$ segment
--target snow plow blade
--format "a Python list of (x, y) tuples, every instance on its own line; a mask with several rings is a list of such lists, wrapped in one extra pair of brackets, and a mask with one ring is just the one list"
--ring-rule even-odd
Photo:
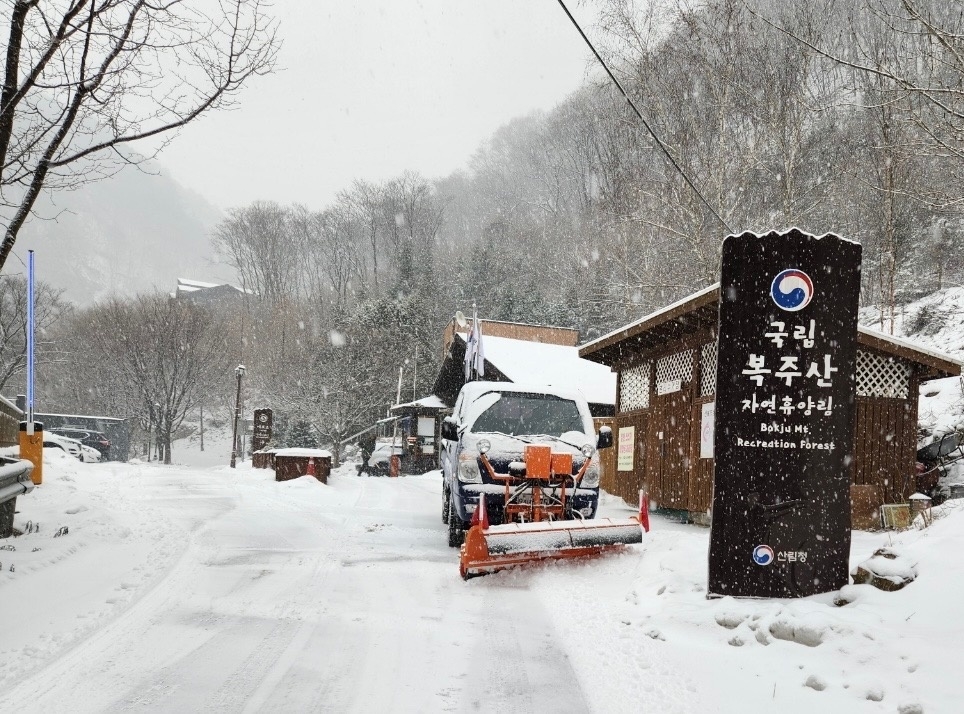
[(642, 542), (643, 525), (635, 518), (625, 519), (599, 519), (591, 521), (572, 520), (524, 523), (511, 523), (484, 528), (481, 524), (472, 526), (467, 533), (460, 554), (460, 572), (463, 580), (523, 565), (549, 560), (592, 557), (622, 549), (625, 545)]

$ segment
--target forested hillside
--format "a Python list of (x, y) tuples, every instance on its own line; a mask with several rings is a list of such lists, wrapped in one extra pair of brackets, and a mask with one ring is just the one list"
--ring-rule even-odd
[[(575, 326), (587, 340), (716, 280), (720, 243), (727, 233), (795, 226), (812, 233), (835, 232), (864, 246), (863, 304), (878, 306), (875, 323), (890, 331), (899, 302), (960, 282), (964, 175), (964, 21), (959, 0), (778, 1), (752, 0), (664, 3), (605, 0), (590, 35), (672, 158), (672, 163), (602, 71), (551, 112), (514, 119), (484, 143), (464, 170), (436, 181), (410, 172), (378, 185), (359, 179), (323, 210), (264, 203), (238, 207), (215, 229), (215, 247), (251, 296), (225, 353), (245, 362), (259, 402), (274, 404), (314, 425), (324, 441), (336, 440), (381, 412), (394, 399), (400, 366), (404, 369), (405, 392), (425, 393), (436, 373), (442, 328), (456, 310), (470, 311), (473, 300), (484, 318)], [(219, 389), (230, 395), (230, 373)]]

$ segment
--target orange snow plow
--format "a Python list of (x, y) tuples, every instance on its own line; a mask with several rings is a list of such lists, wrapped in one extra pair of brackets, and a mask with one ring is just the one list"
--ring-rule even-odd
[(641, 494), (639, 516), (625, 519), (583, 519), (568, 508), (568, 496), (579, 484), (591, 461), (588, 456), (576, 476), (572, 474), (573, 457), (571, 453), (553, 453), (549, 445), (530, 444), (525, 447), (524, 462), (509, 463), (509, 474), (497, 474), (484, 452), (480, 458), (490, 477), (504, 483), (503, 525), (490, 526), (485, 509), (485, 497), (481, 496), (460, 552), (460, 574), (465, 579), (541, 561), (592, 557), (624, 548), (626, 544), (641, 543), (643, 530), (649, 531), (648, 500)]

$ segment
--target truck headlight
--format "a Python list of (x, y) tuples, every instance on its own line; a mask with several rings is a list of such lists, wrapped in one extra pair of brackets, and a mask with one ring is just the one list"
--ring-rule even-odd
[(480, 483), (482, 479), (480, 470), (475, 455), (471, 456), (464, 454), (459, 456), (458, 475), (459, 480), (464, 483)]
[(598, 462), (595, 462), (590, 464), (583, 476), (580, 485), (590, 488), (595, 488), (599, 486), (600, 480), (600, 470)]

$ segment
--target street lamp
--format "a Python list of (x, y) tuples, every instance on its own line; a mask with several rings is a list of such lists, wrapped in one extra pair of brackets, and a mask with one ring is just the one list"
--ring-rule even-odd
[(244, 365), (239, 364), (235, 371), (237, 379), (237, 389), (236, 404), (233, 431), (232, 448), (230, 463), (231, 468), (236, 468), (237, 448), (237, 432), (241, 409), (241, 383), (245, 370)]
[(154, 424), (154, 412), (153, 405), (149, 405), (149, 420), (147, 434), (147, 461), (151, 463), (152, 435)]
[(161, 460), (161, 431), (162, 425), (161, 406), (158, 402), (154, 402), (154, 409), (156, 410), (155, 427), (155, 447), (156, 459), (159, 463)]

